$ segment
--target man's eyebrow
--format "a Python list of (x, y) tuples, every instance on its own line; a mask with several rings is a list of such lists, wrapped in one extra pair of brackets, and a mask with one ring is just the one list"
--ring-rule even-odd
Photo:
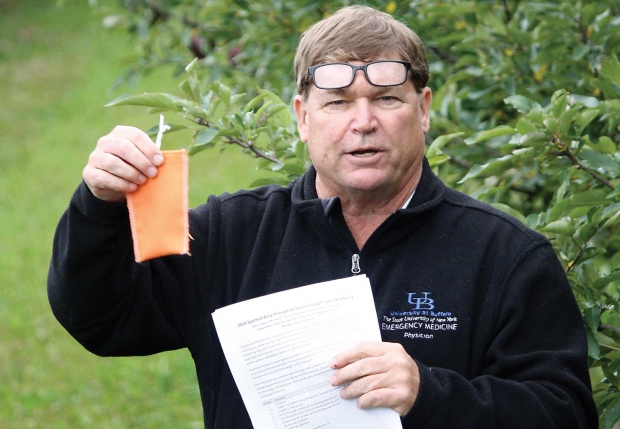
[[(349, 86), (345, 88), (334, 89), (328, 90), (323, 90), (326, 94), (330, 95), (343, 96), (350, 95), (351, 91)], [(371, 96), (378, 96), (387, 93), (394, 87), (390, 86), (386, 87), (372, 86)]]
[(326, 94), (331, 95), (343, 96), (346, 95), (346, 88), (340, 88), (338, 89), (324, 90)]

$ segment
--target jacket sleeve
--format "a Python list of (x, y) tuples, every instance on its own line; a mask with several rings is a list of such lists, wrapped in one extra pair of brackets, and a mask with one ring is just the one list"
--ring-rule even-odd
[(173, 316), (182, 306), (182, 293), (190, 277), (191, 266), (186, 257), (178, 256), (167, 257), (140, 264), (134, 262), (131, 235), (126, 204), (103, 202), (94, 197), (83, 182), (73, 196), (69, 207), (60, 220), (54, 239), (52, 258), (48, 275), (48, 296), (51, 307), (56, 317), (66, 330), (88, 350), (102, 356), (144, 355), (180, 348), (185, 345), (178, 322)]
[(547, 242), (530, 251), (512, 270), (499, 292), (489, 292), (490, 296), (497, 296), (484, 303), (494, 310), (483, 309), (493, 322), (474, 335), (472, 353), (481, 355), (479, 367), (470, 369), (471, 376), (466, 377), (451, 370), (426, 366), (418, 361), (421, 382), (418, 396), (411, 411), (403, 419), (403, 428), (512, 428), (545, 429), (598, 428), (597, 412), (592, 396), (587, 365), (587, 342), (583, 321), (565, 274), (552, 248)]

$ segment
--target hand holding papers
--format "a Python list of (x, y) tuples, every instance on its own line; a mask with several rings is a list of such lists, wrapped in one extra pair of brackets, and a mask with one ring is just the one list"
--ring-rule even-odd
[(234, 304), (217, 310), (212, 315), (224, 353), (255, 429), (314, 429), (324, 427), (339, 429), (368, 429), (380, 427), (384, 429), (402, 429), (399, 415), (391, 409), (380, 408), (368, 410), (358, 410), (355, 399), (343, 400), (338, 394), (339, 388), (330, 386), (329, 379), (334, 372), (328, 365), (329, 359), (343, 350), (363, 341), (381, 341), (370, 283), (365, 276), (357, 276), (298, 288)]

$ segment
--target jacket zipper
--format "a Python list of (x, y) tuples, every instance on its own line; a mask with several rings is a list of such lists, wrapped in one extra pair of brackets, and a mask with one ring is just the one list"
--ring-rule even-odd
[(361, 270), (360, 267), (360, 258), (359, 254), (353, 254), (352, 257), (352, 263), (351, 272), (355, 275), (359, 274)]

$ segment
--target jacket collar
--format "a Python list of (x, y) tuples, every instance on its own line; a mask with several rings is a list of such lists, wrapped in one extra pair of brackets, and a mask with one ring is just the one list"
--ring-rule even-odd
[[(379, 250), (389, 246), (408, 235), (420, 226), (427, 218), (430, 213), (445, 199), (445, 186), (433, 172), (425, 156), (424, 158), (421, 178), (414, 195), (407, 208), (398, 210), (387, 219), (372, 235), (364, 248), (371, 247)], [(309, 170), (292, 184), (292, 203), (296, 210), (305, 217), (313, 229), (326, 245), (333, 247), (342, 247), (343, 243), (329, 223), (327, 218), (332, 210), (341, 210), (338, 199), (324, 200), (318, 198), (315, 185), (316, 177), (316, 171), (312, 165)]]

